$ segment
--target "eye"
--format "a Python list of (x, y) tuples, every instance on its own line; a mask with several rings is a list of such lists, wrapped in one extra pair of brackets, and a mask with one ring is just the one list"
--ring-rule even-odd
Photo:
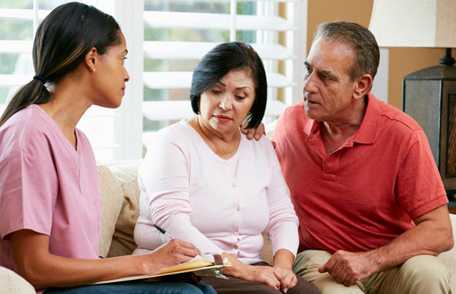
[(219, 95), (222, 94), (223, 91), (219, 89), (211, 89), (211, 91), (210, 92), (215, 95)]
[(327, 73), (321, 72), (319, 74), (320, 79), (323, 80), (327, 80), (329, 79), (329, 75), (325, 74)]
[(306, 78), (312, 73), (312, 68), (308, 65), (305, 66), (304, 74)]
[(243, 96), (237, 95), (235, 96), (236, 100), (241, 100), (239, 101), (246, 99), (247, 97), (248, 96)]

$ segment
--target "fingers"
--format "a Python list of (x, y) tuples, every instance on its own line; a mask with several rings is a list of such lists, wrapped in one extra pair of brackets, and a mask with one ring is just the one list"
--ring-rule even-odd
[(184, 241), (178, 240), (172, 240), (168, 243), (169, 245), (170, 253), (174, 253), (173, 254), (186, 256), (192, 258), (199, 254), (199, 250), (193, 245), (190, 243)]
[(281, 283), (274, 273), (274, 269), (272, 267), (268, 266), (252, 266), (251, 268), (252, 272), (251, 276), (253, 281), (260, 282), (269, 286), (275, 289), (279, 290), (281, 286)]
[(250, 140), (254, 139), (258, 141), (259, 140), (266, 134), (265, 131), (265, 127), (263, 123), (261, 123), (258, 127), (254, 128), (247, 129), (247, 128), (241, 126), (241, 132)]
[(274, 272), (262, 272), (261, 275), (261, 280), (267, 285), (275, 289), (280, 289), (281, 284), (279, 280), (273, 273)]
[(341, 251), (337, 251), (328, 261), (328, 262), (319, 268), (320, 273), (328, 272), (334, 280), (346, 286), (351, 286), (356, 284), (357, 280), (356, 276), (353, 271), (352, 267), (344, 257), (345, 252)]
[(265, 127), (263, 123), (261, 123), (257, 128), (255, 131), (255, 132), (254, 136), (257, 141), (261, 139), (262, 136), (266, 135), (265, 131)]
[(190, 243), (184, 241), (176, 240), (171, 240), (156, 252), (158, 254), (158, 258), (163, 261), (166, 265), (173, 265), (181, 263), (189, 260), (196, 256), (199, 252), (197, 248)]
[(297, 278), (295, 274), (293, 273), (291, 269), (286, 269), (278, 267), (274, 267), (274, 273), (281, 284), (280, 287), (282, 291), (286, 293), (288, 289), (293, 288), (297, 283)]

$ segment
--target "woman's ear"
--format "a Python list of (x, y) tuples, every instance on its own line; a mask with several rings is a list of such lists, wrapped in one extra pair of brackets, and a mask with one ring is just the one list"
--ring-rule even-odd
[(93, 47), (86, 55), (84, 60), (86, 66), (90, 73), (91, 72), (95, 72), (96, 70), (96, 66), (98, 55), (96, 48)]
[(371, 75), (369, 74), (365, 74), (357, 78), (357, 79), (354, 85), (354, 89), (353, 94), (355, 99), (359, 99), (364, 97), (368, 94), (372, 87), (373, 83), (373, 79)]

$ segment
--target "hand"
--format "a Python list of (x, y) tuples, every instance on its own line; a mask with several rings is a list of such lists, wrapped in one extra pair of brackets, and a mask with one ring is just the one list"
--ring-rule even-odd
[(277, 273), (282, 276), (283, 272), (279, 269), (268, 266), (249, 266), (249, 280), (262, 283), (267, 285), (277, 290), (281, 289), (284, 290), (288, 290), (288, 288), (281, 284), (281, 281), (278, 276)]
[(261, 137), (265, 135), (265, 127), (263, 123), (261, 123), (258, 127), (254, 128), (246, 129), (248, 128), (241, 127), (241, 132), (245, 135), (246, 135), (249, 140), (252, 140), (254, 137), (257, 141), (261, 139)]
[(356, 284), (356, 282), (365, 278), (378, 271), (378, 264), (373, 256), (369, 252), (357, 253), (340, 250), (333, 254), (326, 264), (319, 268), (319, 272), (323, 273), (327, 272), (338, 282), (347, 286), (351, 286)]
[(179, 264), (187, 261), (199, 254), (198, 250), (195, 246), (190, 243), (184, 241), (178, 240), (172, 240), (170, 241), (153, 252), (142, 256), (143, 258), (142, 267), (145, 274), (151, 274), (159, 272), (162, 268)]
[(276, 277), (280, 282), (280, 289), (285, 293), (289, 290), (287, 289), (293, 288), (297, 283), (297, 278), (293, 271), (291, 269), (275, 266), (272, 268), (274, 269), (274, 273)]
[(276, 289), (280, 289), (280, 282), (276, 276), (272, 267), (268, 266), (254, 266), (242, 263), (235, 255), (227, 253), (222, 253), (223, 257), (227, 258), (231, 266), (224, 268), (223, 273), (227, 275), (235, 277), (241, 279), (263, 283), (271, 287)]

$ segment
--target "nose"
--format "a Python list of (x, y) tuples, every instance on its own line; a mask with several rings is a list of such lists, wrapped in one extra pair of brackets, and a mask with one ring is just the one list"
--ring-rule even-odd
[(220, 100), (219, 105), (219, 106), (222, 110), (226, 111), (231, 109), (233, 104), (233, 99), (232, 95), (228, 94), (223, 95)]
[(129, 74), (127, 69), (125, 69), (124, 80), (126, 82), (128, 82), (130, 79)]
[(315, 77), (314, 76), (314, 72), (308, 74), (304, 81), (304, 89), (303, 87), (304, 93), (314, 92), (316, 91), (315, 80), (314, 82)]

